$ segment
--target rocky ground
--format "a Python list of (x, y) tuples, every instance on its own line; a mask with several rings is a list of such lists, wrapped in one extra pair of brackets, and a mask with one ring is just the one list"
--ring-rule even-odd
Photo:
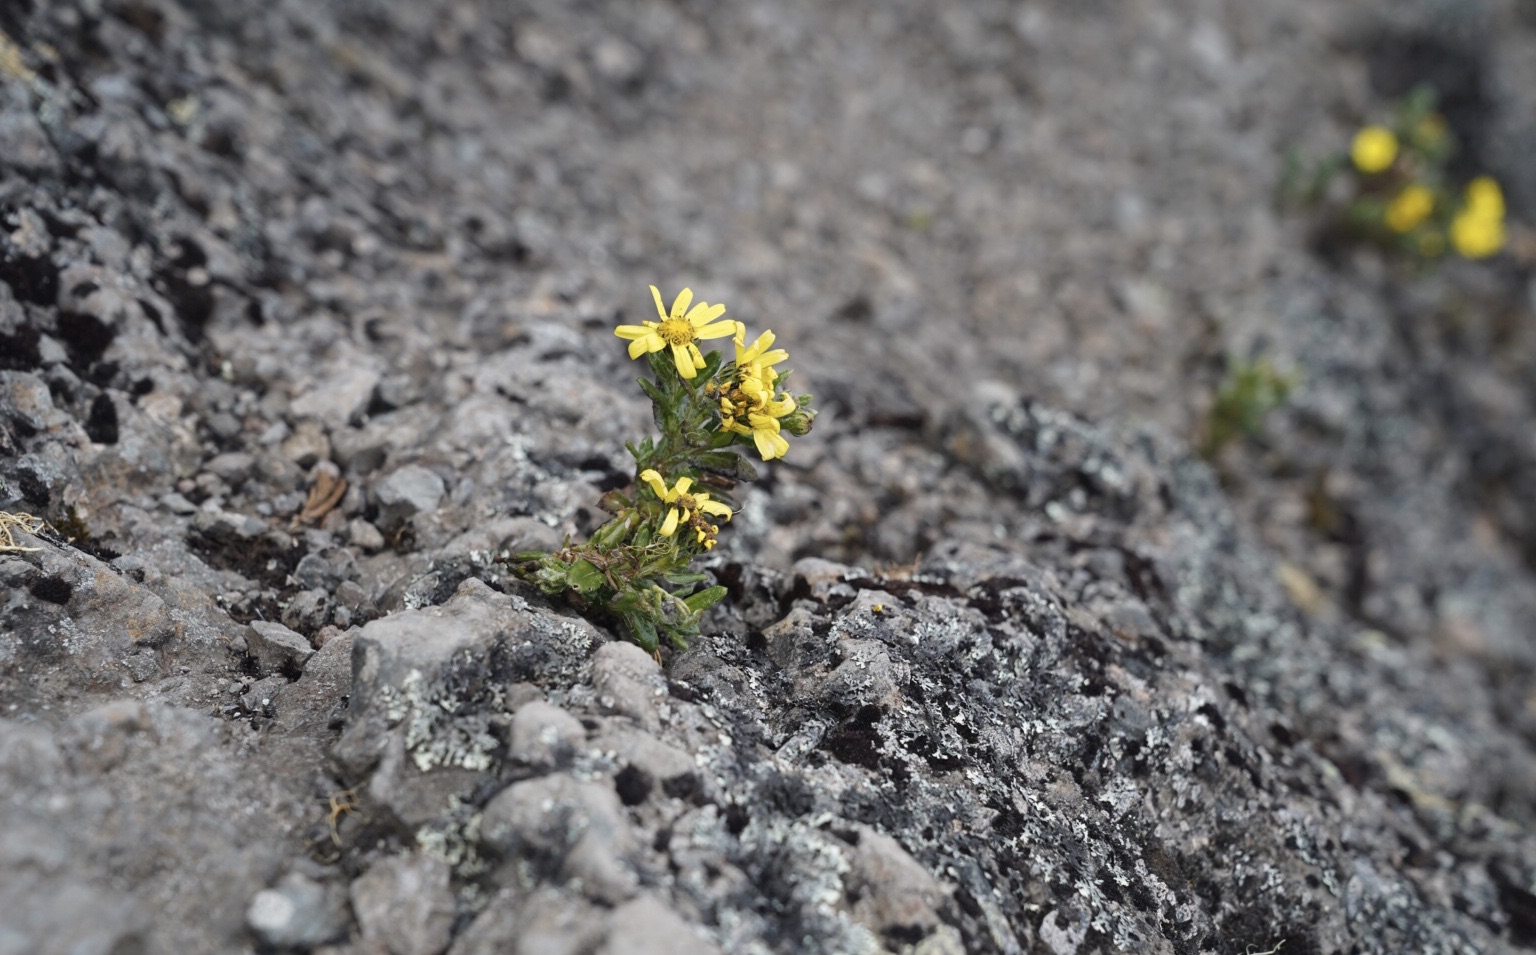
[[(1325, 155), (1419, 81), (1438, 83), (1467, 168), (1499, 175), (1516, 221), (1536, 221), (1536, 9), (1526, 0), (1342, 4), (1248, 0), (698, 3), (6, 0), (0, 27), (0, 511), (47, 518), (60, 537), (13, 528), (0, 580), (0, 953), (323, 952), (333, 955), (620, 952), (1167, 953), (1508, 952), (1536, 946), (1536, 255), (1528, 230), (1497, 260), (1424, 270), (1330, 240), (1321, 224), (1272, 202), (1288, 150)], [(647, 314), (649, 284), (695, 290), (755, 328), (773, 327), (824, 410), (816, 429), (749, 491), (707, 569), (732, 591), (694, 647), (656, 660), (502, 573), (496, 556), (591, 531), (601, 493), (631, 479), (623, 443), (650, 428), (614, 325)], [(1228, 356), (1267, 355), (1301, 382), (1265, 432), (1206, 463), (1192, 454)]]

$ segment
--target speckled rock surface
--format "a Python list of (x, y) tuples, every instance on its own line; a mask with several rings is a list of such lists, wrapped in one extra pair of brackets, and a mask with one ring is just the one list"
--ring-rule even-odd
[[(46, 517), (57, 531), (0, 555), (0, 952), (581, 953), (1443, 953), (1523, 951), (1536, 945), (1536, 254), (1530, 138), (1536, 23), (1520, 0), (1348, 4), (1246, 0), (697, 3), (21, 0), (0, 4), (0, 509)], [(731, 592), (691, 649), (654, 659), (500, 573), (499, 555), (590, 532), (602, 493), (630, 479), (623, 443), (651, 426), (612, 326), (646, 314), (648, 284), (695, 289), (756, 328), (772, 326), (825, 413), (741, 503), (705, 569)], [(1321, 156), (1420, 78), (1440, 81), (1465, 165), (1502, 176), (1515, 222), (1509, 256), (1426, 271), (1323, 240), (1317, 225), (1270, 202), (1289, 148)], [(1189, 454), (1228, 355), (1265, 354), (1302, 382), (1264, 434), (1203, 463)]]

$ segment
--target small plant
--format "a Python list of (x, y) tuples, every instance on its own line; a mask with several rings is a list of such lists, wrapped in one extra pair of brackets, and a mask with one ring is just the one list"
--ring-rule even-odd
[[(651, 288), (659, 320), (617, 326), (616, 336), (628, 340), (630, 359), (646, 358), (651, 375), (637, 380), (651, 404), (658, 435), (625, 445), (637, 465), (632, 486), (605, 494), (600, 505), (613, 516), (581, 544), (569, 542), (555, 553), (527, 552), (512, 557), (512, 570), (550, 595), (563, 595), (582, 610), (619, 622), (630, 639), (655, 655), (662, 638), (680, 649), (697, 633), (702, 614), (727, 594), (721, 585), (695, 590), (707, 577), (689, 570), (693, 558), (715, 547), (722, 524), (732, 518), (731, 492), (738, 482), (754, 480), (757, 471), (738, 451), (751, 446), (764, 462), (784, 457), (790, 446), (786, 437), (808, 434), (814, 418), (810, 395), (796, 395), (783, 389), (790, 372), (777, 368), (789, 355), (774, 347), (775, 335), (767, 330), (747, 346), (745, 325), (724, 318), (725, 305), (694, 302), (691, 289), (683, 289), (667, 311), (658, 288)], [(735, 357), (728, 361), (718, 351), (702, 352), (698, 342), (731, 338)]]
[(1444, 119), (1436, 110), (1436, 97), (1429, 87), (1419, 87), (1398, 106), (1389, 125), (1365, 125), (1354, 136), (1348, 152), (1324, 160), (1309, 168), (1295, 156), (1289, 157), (1281, 197), (1295, 204), (1324, 207), (1344, 236), (1425, 260), (1435, 260), (1450, 250), (1467, 259), (1483, 259), (1498, 253), (1505, 245), (1504, 204), (1501, 188), (1491, 176), (1478, 176), (1459, 189), (1451, 182), (1447, 169), (1457, 147)]
[(1258, 358), (1246, 360), (1229, 359), (1227, 375), (1218, 390), (1206, 423), (1205, 432), (1199, 451), (1206, 460), (1214, 459), (1231, 441), (1240, 436), (1256, 437), (1262, 433), (1264, 420), (1270, 412), (1284, 404), (1295, 384), (1294, 376), (1280, 372), (1267, 359)]

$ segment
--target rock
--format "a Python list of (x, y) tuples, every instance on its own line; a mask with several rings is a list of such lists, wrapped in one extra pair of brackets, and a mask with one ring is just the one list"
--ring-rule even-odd
[(449, 955), (582, 955), (590, 952), (603, 940), (606, 925), (602, 910), (579, 896), (552, 887), (541, 887), (525, 895), (503, 890), (455, 941)]
[(323, 428), (315, 421), (306, 419), (298, 422), (292, 434), (282, 442), (281, 449), (283, 456), (300, 468), (309, 469), (319, 462), (329, 460), (331, 451), (329, 440)]
[(410, 827), (438, 817), (474, 787), (482, 774), (493, 767), (502, 744), (497, 733), (508, 715), (502, 708), (502, 688), (541, 674), (584, 672), (584, 657), (600, 638), (589, 625), (530, 607), (520, 599), (498, 594), (471, 578), (442, 606), (398, 613), (366, 624), (357, 636), (353, 657), (353, 684), (348, 724), (335, 748), (336, 757), (352, 776), (368, 775), (370, 797)]
[(331, 620), (332, 612), (332, 602), (326, 591), (321, 589), (312, 589), (299, 592), (292, 597), (282, 611), (281, 618), (284, 626), (295, 631), (314, 633)]
[(449, 887), (450, 869), (445, 863), (427, 856), (414, 854), (405, 856), (391, 856), (374, 863), (364, 874), (352, 882), (350, 893), (353, 907), (365, 939), (383, 941), (392, 955), (438, 955), (448, 948), (455, 912), (454, 899)]
[(105, 704), (71, 719), (61, 734), (61, 740), (69, 757), (72, 768), (78, 773), (106, 773), (126, 759), (130, 738), (147, 727), (147, 716), (139, 700), (127, 699)]
[(249, 688), (241, 697), (241, 703), (248, 712), (268, 716), (272, 714), (275, 701), (280, 691), (288, 685), (288, 679), (279, 675), (272, 675), (256, 681)]
[(380, 379), (379, 373), (365, 363), (336, 360), (329, 364), (321, 381), (295, 397), (288, 409), (292, 420), (301, 422), (307, 418), (315, 419), (334, 432), (361, 417), (366, 410)]
[(351, 542), (364, 551), (370, 553), (383, 549), (385, 545), (385, 540), (381, 532), (371, 523), (361, 518), (354, 518), (347, 524), (347, 533)]
[(655, 699), (666, 692), (658, 665), (640, 648), (628, 642), (615, 642), (602, 645), (593, 661), (593, 681), (600, 702), (607, 711), (628, 716), (645, 729), (652, 730), (659, 728), (660, 722)]
[(380, 511), (380, 522), (386, 526), (396, 526), (413, 516), (435, 510), (442, 500), (446, 490), (443, 480), (436, 473), (417, 465), (409, 465), (395, 471), (378, 483), (374, 489), (374, 497)]
[(894, 839), (861, 825), (854, 830), (857, 839), (852, 850), (848, 887), (854, 898), (852, 913), (855, 918), (881, 935), (895, 940), (927, 936), (944, 924), (938, 910), (949, 900), (946, 888), (904, 850)]
[(719, 948), (704, 937), (702, 932), (679, 917), (670, 906), (647, 892), (612, 910), (607, 917), (607, 939), (597, 950), (598, 955), (710, 955), (721, 952)]
[(246, 913), (246, 923), (253, 934), (265, 944), (277, 948), (310, 948), (339, 938), (347, 929), (339, 895), (301, 873), (288, 873), (272, 887), (257, 893), (252, 899)]
[(508, 756), (532, 768), (547, 771), (569, 763), (575, 750), (585, 742), (585, 730), (579, 721), (560, 708), (540, 700), (525, 703), (512, 716)]
[(554, 868), (566, 878), (581, 880), (585, 891), (610, 905), (632, 897), (638, 888), (636, 873), (625, 857), (636, 849), (631, 829), (613, 789), (605, 784), (580, 781), (563, 772), (511, 785), (485, 805), (479, 833), (486, 846), (504, 857), (529, 857)]
[(301, 671), (314, 652), (308, 640), (284, 625), (261, 621), (252, 621), (247, 634), (247, 645), (256, 662), (259, 675), (266, 676), (278, 671)]

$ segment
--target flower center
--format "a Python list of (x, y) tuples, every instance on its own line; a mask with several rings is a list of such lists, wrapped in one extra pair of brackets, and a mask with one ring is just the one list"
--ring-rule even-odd
[(693, 341), (695, 337), (695, 331), (691, 322), (684, 318), (668, 318), (659, 323), (657, 334), (671, 345), (682, 345)]

